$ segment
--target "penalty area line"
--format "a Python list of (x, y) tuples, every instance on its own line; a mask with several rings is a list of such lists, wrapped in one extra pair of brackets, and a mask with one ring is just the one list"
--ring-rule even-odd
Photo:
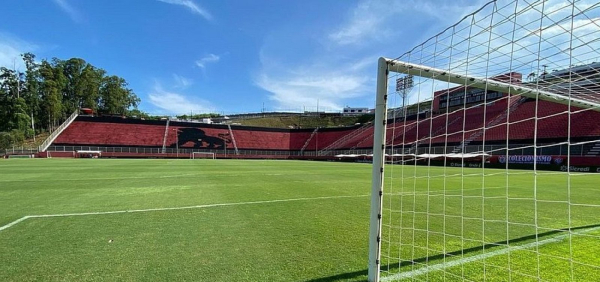
[(571, 235), (579, 235), (589, 233), (595, 231), (600, 230), (600, 227), (593, 227), (595, 228), (585, 229), (581, 231), (568, 233), (539, 241), (515, 246), (510, 246), (506, 248), (481, 254), (447, 262), (424, 267), (414, 270), (383, 277), (380, 280), (384, 282), (390, 281), (394, 281), (408, 278), (412, 278), (435, 271), (445, 270), (444, 269), (461, 265), (509, 253), (509, 252), (522, 250), (531, 249), (537, 246), (540, 246), (552, 243), (557, 243), (563, 241)]
[(25, 216), (3, 226), (0, 226), (0, 232), (28, 219), (35, 218), (69, 217), (74, 216), (104, 215), (114, 214), (137, 213), (147, 212), (180, 210), (197, 209), (229, 206), (250, 205), (276, 203), (289, 202), (317, 200), (336, 199), (351, 198), (368, 197), (371, 195), (356, 195), (354, 196), (333, 196), (311, 197), (284, 199), (269, 200), (242, 202), (221, 203), (176, 207), (142, 209), (122, 210), (115, 211), (93, 212), (72, 213), (56, 214), (31, 215)]

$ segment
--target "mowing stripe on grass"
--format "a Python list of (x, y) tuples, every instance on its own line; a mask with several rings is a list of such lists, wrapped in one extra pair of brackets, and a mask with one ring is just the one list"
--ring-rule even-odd
[[(141, 179), (153, 179), (174, 178), (198, 176), (202, 175), (202, 173), (187, 173), (189, 174), (171, 175), (147, 176), (135, 176), (113, 177), (80, 178), (66, 178), (56, 179), (53, 181), (77, 181), (102, 180), (118, 180)], [(243, 172), (237, 171), (234, 173), (211, 173), (211, 176), (235, 177), (240, 176), (252, 175), (263, 176), (280, 176), (285, 174), (266, 174), (255, 171), (251, 171)], [(47, 179), (37, 178), (32, 179), (1, 179), (0, 183), (7, 182), (42, 182), (47, 181)], [(295, 173), (298, 175), (306, 176), (311, 175), (326, 175), (323, 173)], [(285, 175), (290, 175), (289, 173)]]
[[(414, 270), (400, 273), (384, 277), (381, 278), (381, 281), (393, 281), (410, 278), (426, 274), (430, 272), (442, 270), (448, 268), (481, 260), (492, 257), (509, 253), (509, 252), (534, 248), (533, 247), (560, 242), (569, 237), (569, 233), (561, 235), (539, 241), (521, 245), (513, 246), (498, 250), (484, 253), (481, 254), (447, 262), (424, 267)], [(576, 232), (572, 232), (571, 234), (576, 235), (589, 233), (595, 231), (600, 230), (600, 226), (591, 228)]]
[(93, 212), (72, 213), (58, 214), (32, 215), (25, 216), (21, 218), (3, 226), (0, 226), (0, 231), (7, 229), (27, 219), (34, 218), (66, 217), (75, 216), (100, 215), (147, 212), (160, 211), (195, 209), (217, 207), (228, 206), (245, 205), (262, 204), (275, 203), (299, 201), (321, 200), (328, 199), (339, 199), (348, 198), (367, 197), (371, 195), (356, 195), (354, 196), (329, 196), (306, 198), (299, 198), (285, 199), (241, 202), (223, 203), (199, 205), (178, 207), (156, 208), (146, 209), (124, 210), (115, 211)]

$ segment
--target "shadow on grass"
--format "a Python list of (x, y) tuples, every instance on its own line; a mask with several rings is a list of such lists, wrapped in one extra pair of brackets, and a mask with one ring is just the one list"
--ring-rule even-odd
[[(570, 228), (564, 228), (516, 238), (508, 240), (500, 241), (479, 246), (431, 256), (418, 258), (411, 261), (403, 261), (398, 264), (393, 264), (382, 266), (381, 269), (391, 270), (406, 266), (409, 266), (418, 263), (424, 263), (428, 261), (440, 260), (446, 257), (453, 257), (480, 251), (487, 250), (499, 247), (506, 247), (506, 246), (525, 241), (536, 239), (536, 235), (538, 239), (550, 236), (564, 232), (600, 227), (600, 224), (594, 224), (592, 225), (588, 225)], [(366, 277), (368, 273), (367, 269), (358, 271), (345, 273), (326, 277), (307, 280), (307, 282), (317, 282), (336, 281), (354, 279), (362, 276)]]

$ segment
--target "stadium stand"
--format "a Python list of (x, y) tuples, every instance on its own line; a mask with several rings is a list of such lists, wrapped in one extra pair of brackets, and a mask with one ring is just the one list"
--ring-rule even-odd
[[(319, 151), (324, 149), (328, 147), (338, 140), (346, 136), (353, 131), (358, 129), (355, 127), (350, 127), (348, 128), (326, 128), (320, 129), (310, 141), (307, 146), (305, 150), (312, 151)], [(338, 147), (334, 149), (339, 149)]]
[(297, 130), (290, 132), (290, 144), (289, 146), (290, 150), (297, 150), (299, 151), (306, 148), (309, 144), (313, 137), (317, 134), (318, 130), (314, 129), (299, 129), (301, 130)]
[(54, 142), (55, 145), (114, 146), (140, 146), (153, 147), (162, 146), (162, 138), (164, 131), (165, 125), (153, 124), (121, 123), (91, 121), (86, 117), (80, 117), (61, 133)]
[[(99, 117), (79, 116), (54, 141), (53, 146), (145, 147), (152, 148), (160, 148), (165, 143), (168, 148), (215, 149), (233, 148), (230, 135), (234, 133), (239, 150), (265, 150), (300, 151), (305, 145), (306, 151), (369, 149), (372, 145), (373, 125), (368, 125), (336, 128), (308, 129), (282, 129), (236, 126), (231, 126), (231, 134), (227, 125), (222, 125), (179, 122), (171, 122), (169, 129), (166, 121), (149, 121), (108, 117)], [(531, 143), (535, 137), (540, 142), (571, 138), (586, 140), (590, 138), (600, 136), (600, 113), (587, 110), (571, 111), (571, 125), (568, 133), (569, 112), (567, 106), (544, 101), (538, 101), (514, 97), (507, 106), (508, 99), (500, 99), (488, 104), (456, 109), (447, 116), (442, 113), (423, 116), (416, 116), (388, 127), (387, 140), (388, 144), (425, 145), (459, 144), (462, 139), (478, 144), (485, 139), (487, 143), (506, 142), (507, 118), (510, 124), (508, 138), (513, 142)], [(538, 136), (533, 136), (534, 126), (538, 127)], [(537, 126), (535, 121), (537, 107)], [(593, 146), (585, 150), (591, 150)]]
[[(312, 134), (313, 129), (285, 129), (233, 126), (172, 121), (168, 126), (166, 121), (150, 121), (109, 117), (96, 117), (80, 116), (56, 138), (52, 145), (58, 147), (94, 146), (99, 147), (137, 147), (162, 148), (163, 143), (169, 148), (218, 150), (233, 149), (231, 134), (235, 135), (238, 150), (271, 150), (290, 151), (300, 150)], [(316, 133), (307, 146), (307, 150), (315, 151), (323, 149), (340, 138), (354, 131), (358, 127), (350, 127), (346, 128), (325, 128)]]
[[(600, 113), (595, 111), (574, 109), (569, 110), (569, 106), (499, 93), (461, 87), (454, 88), (436, 91), (427, 109), (416, 109), (403, 119), (395, 116), (404, 112), (394, 108), (390, 112), (386, 143), (397, 148), (403, 148), (405, 153), (418, 153), (429, 147), (444, 150), (451, 147), (452, 153), (459, 153), (467, 147), (507, 143), (526, 146), (533, 144), (548, 144), (566, 141), (582, 142), (581, 146), (570, 146), (571, 154), (583, 156), (600, 156), (600, 143), (596, 142), (600, 136)], [(230, 157), (235, 148), (235, 155), (281, 155), (316, 158), (330, 158), (337, 154), (354, 153), (369, 154), (373, 144), (374, 125), (370, 123), (346, 127), (287, 129), (161, 120), (157, 121), (111, 117), (97, 117), (82, 115), (76, 117), (56, 138), (50, 147), (49, 151), (108, 148), (144, 148), (133, 150), (109, 150), (104, 156), (120, 156), (114, 154), (127, 152), (130, 158), (141, 151), (169, 156), (176, 152), (206, 151)], [(562, 154), (567, 151), (567, 146), (559, 145), (545, 149), (545, 153)], [(520, 74), (511, 73), (504, 76), (520, 80)], [(522, 150), (523, 155), (531, 150)]]

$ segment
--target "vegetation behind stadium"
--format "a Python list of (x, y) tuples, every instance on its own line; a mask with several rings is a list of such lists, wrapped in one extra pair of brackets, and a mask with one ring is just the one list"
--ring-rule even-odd
[[(35, 147), (35, 143), (30, 140), (36, 135), (40, 141), (57, 127), (72, 113), (82, 108), (88, 108), (99, 114), (108, 114), (147, 119), (159, 119), (168, 117), (150, 115), (136, 108), (142, 100), (128, 87), (127, 81), (122, 77), (108, 74), (106, 70), (95, 66), (80, 58), (72, 58), (65, 60), (56, 58), (37, 60), (34, 54), (26, 53), (21, 55), (25, 67), (24, 71), (0, 67), (0, 150), (15, 146), (25, 145)], [(352, 116), (309, 114), (283, 114), (237, 118), (233, 117), (228, 121), (243, 125), (286, 128), (291, 127), (298, 128), (342, 126), (371, 121), (373, 115)], [(184, 115), (176, 117), (183, 120), (223, 117), (219, 114), (209, 113), (208, 114)]]

